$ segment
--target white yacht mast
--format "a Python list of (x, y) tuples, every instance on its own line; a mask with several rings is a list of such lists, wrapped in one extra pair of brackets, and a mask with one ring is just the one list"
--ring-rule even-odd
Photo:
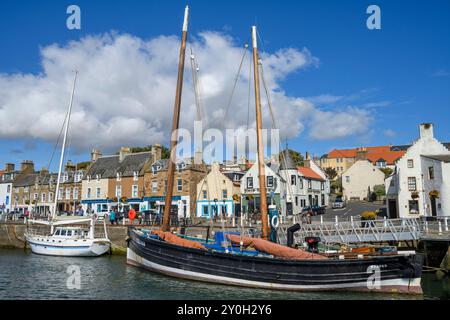
[(52, 218), (53, 220), (56, 216), (57, 210), (57, 204), (59, 197), (59, 193), (60, 183), (62, 168), (64, 160), (65, 149), (68, 131), (71, 113), (73, 102), (75, 88), (77, 77), (78, 72), (79, 71), (75, 70), (75, 74), (73, 84), (70, 101), (65, 124), (63, 140), (58, 173), (56, 189), (55, 194), (54, 204), (54, 208)]

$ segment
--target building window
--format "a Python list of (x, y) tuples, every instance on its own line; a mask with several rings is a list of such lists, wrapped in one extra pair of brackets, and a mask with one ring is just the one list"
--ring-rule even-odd
[(98, 173), (96, 176), (96, 181), (99, 182), (100, 180), (100, 176)]
[(87, 198), (90, 199), (91, 197), (91, 191), (92, 191), (90, 187), (88, 188), (87, 189)]
[(62, 186), (59, 190), (58, 196), (58, 200), (62, 200), (63, 198), (63, 189)]
[(409, 200), (409, 213), (412, 214), (419, 214), (419, 207), (418, 200)]
[(53, 193), (51, 192), (49, 192), (48, 196), (48, 200), (49, 202), (53, 202)]
[(46, 202), (46, 194), (44, 193), (43, 192), (41, 196), (42, 200), (41, 198), (42, 202)]
[(310, 180), (308, 180), (308, 189), (311, 190), (312, 188), (312, 181)]
[(295, 206), (298, 206), (298, 198), (296, 195), (295, 200)]
[(139, 172), (135, 171), (133, 176), (133, 180), (136, 181), (138, 181)]
[(177, 179), (177, 190), (178, 192), (182, 192), (182, 179), (178, 178), (180, 179)]
[(346, 183), (350, 183), (350, 176), (345, 176), (346, 182)]
[(7, 193), (10, 193), (11, 189), (11, 185), (7, 185)]
[(273, 176), (267, 176), (267, 187), (269, 188), (273, 188), (274, 184)]
[(122, 189), (121, 185), (118, 185), (116, 186), (115, 195), (118, 199), (119, 198), (122, 196)]
[(303, 179), (304, 178), (300, 177), (299, 176), (300, 188), (303, 189)]
[(74, 199), (78, 199), (78, 191), (79, 191), (78, 187), (74, 187), (73, 193), (73, 197)]
[(121, 181), (121, 174), (122, 173), (118, 172), (116, 174), (116, 179), (117, 181)]
[(291, 185), (296, 185), (296, 176), (295, 175), (291, 175)]
[(100, 198), (101, 196), (101, 188), (97, 187), (96, 190), (96, 198)]
[(66, 195), (65, 196), (66, 200), (70, 200), (71, 190), (71, 188), (66, 188)]
[(208, 206), (203, 206), (203, 213), (202, 211), (203, 216), (209, 216), (209, 212), (208, 208), (209, 210)]
[(247, 177), (247, 189), (252, 189), (253, 187), (253, 177)]
[(408, 177), (408, 190), (411, 191), (416, 191), (416, 178), (414, 177)]
[(228, 195), (227, 197), (227, 190), (225, 189), (223, 190), (222, 191), (222, 195), (223, 199), (227, 199)]
[(137, 198), (138, 196), (138, 185), (133, 185), (132, 188), (132, 196), (133, 198)]
[(414, 168), (414, 164), (413, 159), (408, 159), (407, 162), (407, 167), (410, 168)]
[(158, 185), (158, 183), (156, 182), (152, 182), (152, 193), (157, 193)]
[(38, 193), (34, 193), (33, 200), (37, 200), (38, 198)]
[(428, 168), (429, 178), (430, 180), (434, 179), (434, 167), (430, 167)]
[(91, 179), (91, 176), (89, 175), (87, 175), (87, 182), (89, 183)]
[(165, 180), (164, 193), (165, 194), (167, 194), (168, 186), (168, 182), (169, 181)]
[(323, 193), (321, 196), (321, 205), (324, 206), (325, 206), (325, 196)]
[(323, 182), (321, 182), (321, 190), (323, 191), (325, 188), (325, 183)]

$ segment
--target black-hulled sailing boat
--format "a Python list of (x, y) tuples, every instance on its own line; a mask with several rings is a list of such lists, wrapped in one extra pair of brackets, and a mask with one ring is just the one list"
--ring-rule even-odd
[[(311, 290), (340, 290), (390, 292), (421, 294), (422, 290), (420, 285), (423, 257), (419, 255), (359, 256), (359, 258), (332, 258), (310, 253), (268, 242), (269, 231), (267, 210), (263, 150), (261, 130), (262, 126), (259, 85), (258, 53), (256, 34), (256, 27), (252, 27), (254, 76), (260, 190), (261, 194), (262, 239), (245, 238), (241, 236), (227, 236), (230, 246), (224, 248), (217, 244), (211, 244), (183, 239), (174, 235), (169, 232), (169, 221), (173, 187), (176, 146), (176, 137), (171, 140), (171, 158), (168, 173), (168, 184), (162, 230), (157, 232), (150, 232), (133, 228), (129, 229), (127, 256), (127, 263), (174, 277), (214, 283), (271, 289), (304, 291)], [(172, 133), (178, 129), (188, 21), (188, 7), (186, 7), (183, 25)], [(258, 250), (243, 250), (243, 245), (252, 245)]]

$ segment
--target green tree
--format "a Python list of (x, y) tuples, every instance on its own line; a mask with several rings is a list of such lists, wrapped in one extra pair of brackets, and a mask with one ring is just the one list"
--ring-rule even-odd
[(384, 185), (375, 185), (373, 188), (373, 192), (379, 197), (384, 196), (386, 194), (385, 187)]
[[(151, 151), (152, 147), (150, 144), (149, 146), (143, 147), (134, 147), (130, 148), (132, 154), (133, 153), (147, 152)], [(161, 146), (161, 155), (162, 159), (168, 159), (170, 155), (169, 149), (167, 147), (163, 146)]]
[(286, 152), (286, 150), (288, 150), (290, 157), (295, 166), (303, 166), (304, 162), (304, 159), (302, 155), (298, 152), (294, 150), (290, 149), (285, 149), (279, 155), (279, 161), (282, 162), (284, 161), (284, 156)]
[(337, 171), (334, 168), (328, 167), (324, 169), (325, 174), (327, 175), (330, 180), (334, 180), (337, 176), (338, 175)]
[(393, 172), (393, 169), (389, 168), (385, 167), (387, 168), (380, 168), (380, 172), (381, 171), (385, 174), (385, 178), (389, 177)]

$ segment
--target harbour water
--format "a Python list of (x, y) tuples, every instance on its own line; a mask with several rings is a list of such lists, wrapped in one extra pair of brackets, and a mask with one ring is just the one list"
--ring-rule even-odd
[[(144, 300), (171, 299), (179, 300), (194, 299), (256, 299), (260, 300), (293, 299), (305, 300), (310, 299), (318, 300), (329, 299), (450, 299), (450, 278), (446, 276), (441, 277), (434, 274), (424, 274), (422, 281), (424, 296), (409, 296), (393, 294), (329, 293), (312, 293), (284, 292), (243, 288), (202, 283), (175, 279), (156, 274), (127, 265), (124, 256), (106, 256), (95, 258), (73, 258), (40, 256), (24, 250), (12, 250), (0, 249), (0, 299), (99, 299), (103, 300), (118, 299)], [(71, 276), (68, 271), (73, 270), (73, 266), (80, 271), (80, 288), (69, 289), (70, 286), (74, 287)]]

